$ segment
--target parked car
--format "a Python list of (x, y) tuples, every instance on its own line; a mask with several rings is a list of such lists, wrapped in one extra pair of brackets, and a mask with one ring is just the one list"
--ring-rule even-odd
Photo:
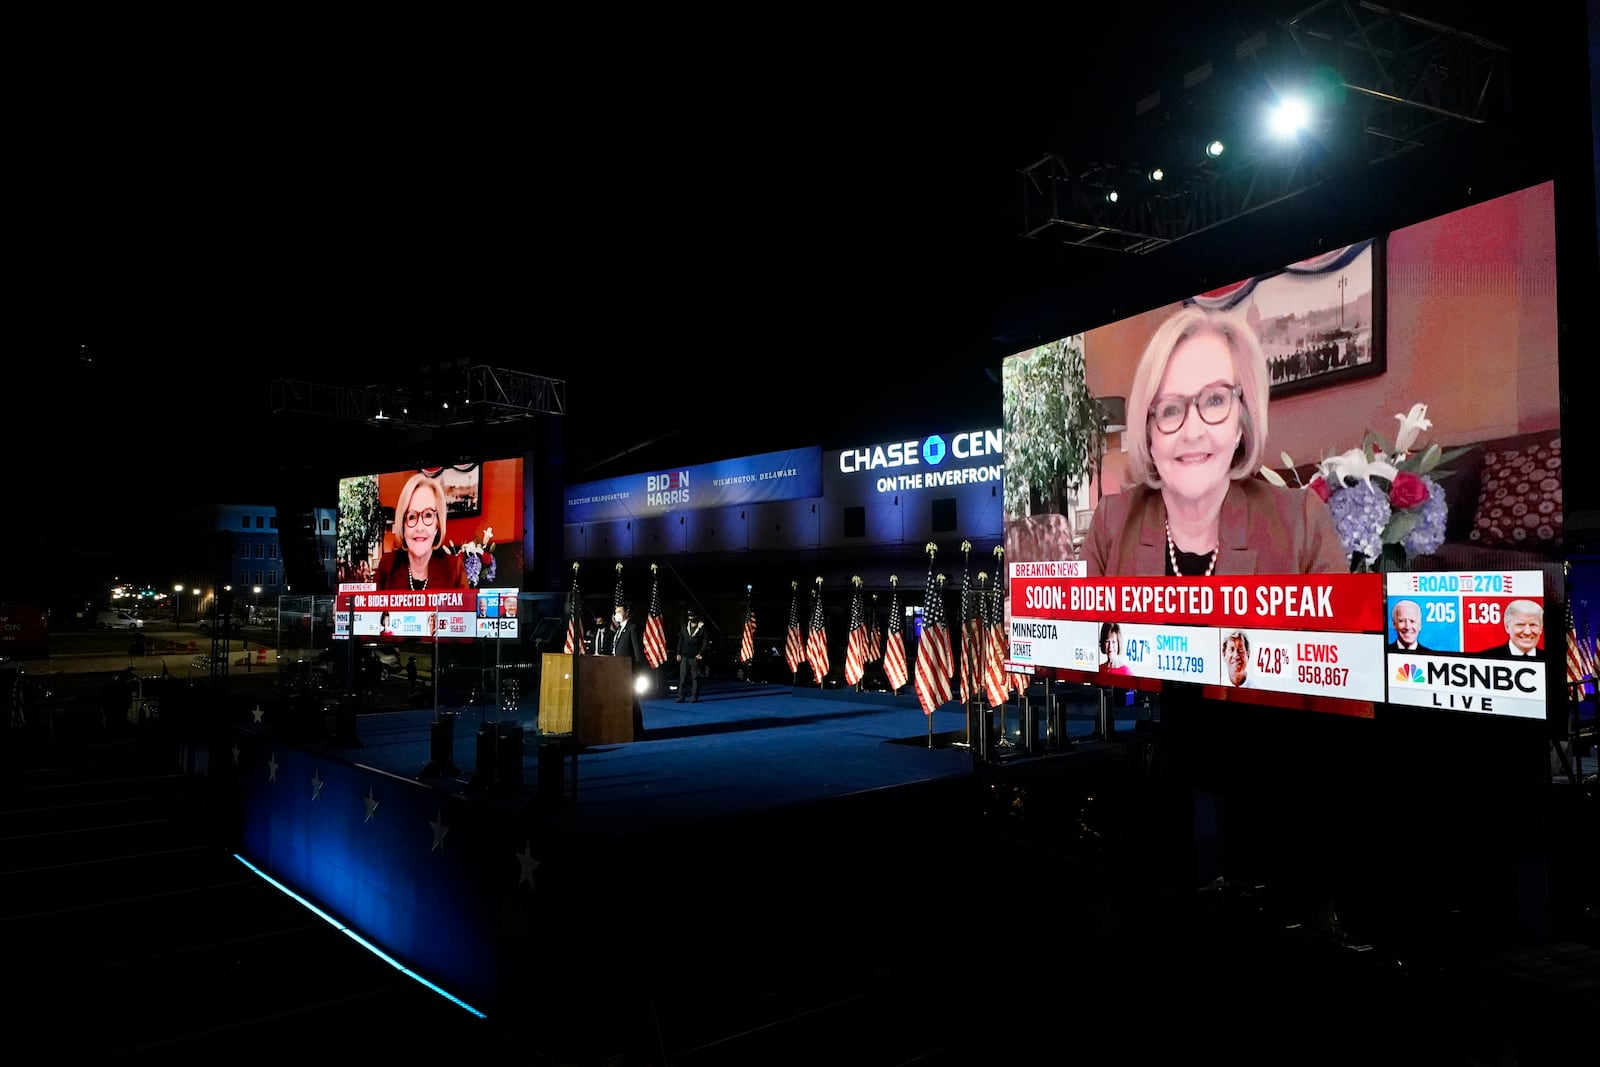
[(96, 621), (96, 626), (105, 630), (124, 629), (142, 629), (145, 621), (128, 611), (118, 609), (97, 612)]
[(381, 667), (386, 674), (393, 674), (402, 671), (402, 660), (398, 651), (391, 647), (383, 645), (371, 646), (371, 654), (374, 659)]

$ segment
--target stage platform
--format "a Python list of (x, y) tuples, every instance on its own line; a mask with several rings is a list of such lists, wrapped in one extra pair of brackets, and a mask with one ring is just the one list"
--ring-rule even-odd
[[(761, 930), (768, 947), (800, 955), (844, 938), (872, 945), (888, 926), (921, 940), (966, 905), (944, 894), (918, 901), (935, 873), (918, 869), (950, 860), (949, 826), (983, 807), (983, 766), (1002, 762), (1113, 759), (1124, 747), (1103, 737), (1096, 690), (1063, 698), (1056, 739), (1038, 722), (1030, 752), (1017, 706), (1006, 709), (1006, 745), (975, 752), (959, 703), (926, 717), (913, 697), (715, 681), (704, 684), (699, 702), (644, 699), (641, 741), (577, 748), (568, 736), (539, 734), (536, 710), (503, 717), (490, 709), (404, 710), (326, 718), (321, 735), (287, 707), (258, 703), (188, 754), (236, 811), (238, 856), (479, 1012), (603, 1030), (622, 1002), (576, 995), (598, 983), (615, 987), (619, 967), (641, 975), (662, 959), (709, 962), (711, 944), (740, 953), (755, 946), (726, 935), (744, 923)], [(444, 722), (451, 756), (440, 775), (436, 731)], [(1109, 721), (1131, 734), (1138, 708)], [(905, 882), (899, 902), (871, 887)]]

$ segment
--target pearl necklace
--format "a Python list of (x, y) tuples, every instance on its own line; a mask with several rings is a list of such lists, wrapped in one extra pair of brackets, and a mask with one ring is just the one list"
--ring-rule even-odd
[(427, 590), (429, 578), (425, 576), (420, 582), (408, 571), (408, 583), (410, 590), (415, 591)]
[[(1170, 531), (1170, 522), (1164, 522), (1168, 558), (1175, 576), (1193, 576), (1184, 574), (1178, 564), (1177, 553)], [(1214, 570), (1219, 553), (1218, 548), (1214, 547), (1209, 554), (1209, 561), (1203, 575), (1207, 577), (1211, 576)]]

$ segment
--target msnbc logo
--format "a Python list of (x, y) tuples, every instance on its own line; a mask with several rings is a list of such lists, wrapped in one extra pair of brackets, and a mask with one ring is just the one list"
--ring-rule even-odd
[(1395, 672), (1394, 681), (1399, 683), (1424, 684), (1426, 678), (1423, 671), (1418, 665), (1407, 663), (1401, 663)]

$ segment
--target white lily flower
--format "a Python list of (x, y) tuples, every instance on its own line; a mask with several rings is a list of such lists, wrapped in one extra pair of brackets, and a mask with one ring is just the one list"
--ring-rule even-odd
[(1427, 404), (1416, 403), (1407, 414), (1396, 414), (1394, 417), (1401, 422), (1395, 445), (1397, 455), (1402, 458), (1409, 452), (1421, 432), (1431, 429), (1432, 421), (1426, 418)]
[(492, 528), (485, 528), (481, 534), (482, 543), (487, 544), (493, 541), (494, 536), (494, 532)]
[(1372, 476), (1383, 477), (1392, 482), (1398, 473), (1397, 468), (1380, 455), (1369, 460), (1362, 449), (1357, 448), (1323, 460), (1319, 465), (1319, 471), (1331, 486), (1346, 485), (1349, 478), (1369, 483)]

